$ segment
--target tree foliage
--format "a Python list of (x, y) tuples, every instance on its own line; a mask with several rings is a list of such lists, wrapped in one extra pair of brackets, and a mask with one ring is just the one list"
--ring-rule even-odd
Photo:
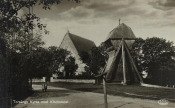
[[(40, 18), (38, 17), (30, 11), (32, 7), (38, 4), (43, 6), (43, 9), (50, 9), (50, 6), (54, 4), (60, 4), (61, 2), (61, 0), (1, 0), (0, 3), (0, 16), (1, 14), (0, 21), (1, 25), (0, 26), (0, 31), (7, 32), (8, 32), (12, 29), (14, 29), (21, 25), (21, 24), (26, 27), (25, 28), (26, 32), (33, 29), (35, 26), (39, 27), (41, 30), (44, 26), (44, 25), (40, 23), (36, 23), (38, 24), (36, 26), (33, 22), (33, 20), (37, 19), (35, 20), (39, 21)], [(25, 7), (29, 9), (29, 13), (24, 15), (23, 18), (18, 16), (18, 11)], [(79, 0), (78, 0), (73, 0), (76, 1), (78, 4)]]
[(23, 54), (23, 57), (21, 58), (21, 62), (20, 62), (22, 70), (23, 69), (24, 69), (23, 71), (27, 72), (27, 75), (29, 79), (35, 78), (50, 77), (52, 75), (49, 71), (49, 67), (51, 64), (52, 57), (50, 52), (46, 49), (42, 48), (39, 48), (30, 53)]
[(71, 77), (75, 76), (75, 71), (77, 70), (78, 66), (75, 61), (75, 58), (71, 56), (67, 58), (65, 62), (64, 69), (64, 70), (66, 73), (66, 77)]
[(55, 47), (49, 47), (49, 50), (53, 52), (52, 63), (51, 69), (52, 73), (55, 73), (60, 74), (60, 72), (62, 72), (61, 68), (64, 67), (65, 63), (65, 61), (68, 55), (69, 56), (71, 53), (70, 52), (64, 49)]
[[(0, 62), (0, 96), (3, 97), (7, 97), (12, 96), (20, 98), (20, 97), (25, 95), (28, 94), (28, 89), (29, 89), (28, 85), (28, 81), (29, 77), (31, 79), (35, 77), (48, 76), (46, 75), (50, 76), (50, 74), (52, 67), (51, 63), (52, 57), (56, 52), (53, 54), (50, 50), (39, 48), (45, 43), (41, 40), (41, 36), (40, 32), (35, 33), (31, 33), (33, 32), (35, 28), (39, 28), (39, 30), (43, 30), (46, 34), (50, 32), (46, 30), (46, 25), (39, 22), (40, 18), (36, 16), (38, 15), (33, 14), (32, 10), (33, 6), (38, 4), (43, 6), (43, 9), (50, 9), (50, 5), (57, 4), (61, 3), (61, 0), (0, 0)], [(28, 8), (30, 12), (21, 16), (18, 15), (18, 11), (23, 8)], [(78, 0), (73, 0), (78, 3), (80, 1)], [(59, 64), (63, 64), (61, 60)], [(38, 23), (33, 23), (36, 22)]]
[(103, 68), (106, 63), (106, 60), (108, 57), (106, 53), (104, 53), (103, 49), (100, 47), (94, 47), (92, 48), (90, 53), (86, 52), (82, 52), (81, 56), (80, 54), (82, 60), (87, 66), (86, 65), (85, 70), (88, 74), (89, 72), (89, 75), (98, 75), (100, 72), (99, 71), (102, 66)]
[(155, 81), (158, 81), (155, 83), (163, 83), (162, 78), (164, 81), (165, 82), (170, 82), (171, 77), (174, 73), (175, 60), (172, 58), (175, 57), (175, 53), (173, 43), (168, 41), (168, 43), (165, 39), (154, 37), (152, 38), (148, 38), (145, 40), (141, 39), (136, 40), (132, 47), (132, 51), (134, 51), (133, 53), (133, 57), (135, 58), (137, 63), (141, 70), (141, 71), (145, 71), (148, 75), (147, 77)]
[[(8, 90), (10, 86), (9, 84), (8, 77), (10, 73), (10, 72), (7, 60), (5, 58), (1, 52), (2, 52), (0, 49), (0, 95), (1, 97), (5, 97), (9, 96), (8, 91)], [(2, 44), (0, 42), (0, 48)], [(0, 104), (1, 106), (1, 101)]]
[(0, 56), (1, 54), (4, 58), (6, 55), (6, 40), (0, 37)]
[(18, 52), (22, 52), (35, 50), (40, 47), (41, 47), (45, 44), (43, 40), (42, 39), (42, 33), (39, 31), (34, 32), (36, 33), (32, 33), (26, 34), (23, 30), (19, 30), (21, 31), (16, 32), (11, 35), (10, 34), (6, 34), (5, 40), (6, 39), (8, 43), (7, 44), (8, 49), (11, 49)]

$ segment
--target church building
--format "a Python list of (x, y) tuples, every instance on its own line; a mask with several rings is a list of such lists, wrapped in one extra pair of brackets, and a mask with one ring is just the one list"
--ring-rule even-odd
[[(73, 34), (68, 31), (65, 35), (59, 47), (67, 50), (71, 52), (71, 56), (75, 57), (76, 61), (77, 65), (78, 63), (78, 68), (76, 72), (75, 71), (76, 75), (81, 74), (82, 74), (83, 71), (84, 73), (84, 69), (85, 65), (82, 61), (80, 55), (83, 52), (90, 52), (90, 51), (92, 47), (96, 47), (95, 43), (92, 41), (81, 37)], [(63, 77), (65, 74), (64, 72)]]

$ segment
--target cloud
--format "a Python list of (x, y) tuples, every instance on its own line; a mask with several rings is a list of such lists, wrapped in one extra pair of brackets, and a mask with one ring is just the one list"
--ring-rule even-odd
[(159, 5), (167, 7), (175, 7), (175, 0), (159, 0), (158, 3)]
[[(78, 3), (66, 2), (62, 2), (61, 4), (57, 5), (53, 5), (51, 8), (51, 10), (46, 10), (46, 11), (42, 9), (38, 9), (38, 7), (35, 7), (34, 9), (38, 16), (44, 18), (46, 18), (57, 21), (60, 20), (64, 20), (71, 21), (75, 20), (79, 22), (77, 23), (84, 23), (88, 22), (82, 19), (90, 19), (92, 20), (91, 22), (87, 21), (90, 23), (94, 23), (95, 19), (98, 22), (99, 19), (105, 19), (113, 21), (117, 21), (120, 18), (124, 20), (130, 20), (127, 18), (137, 18), (143, 16), (148, 18), (151, 17), (156, 17), (157, 15), (157, 13), (152, 10), (150, 10), (152, 6), (148, 6), (144, 5), (149, 2), (147, 2), (138, 0), (103, 0), (105, 1), (97, 0), (81, 0), (81, 3), (77, 4)], [(47, 17), (46, 15), (47, 13)]]
[(75, 8), (71, 8), (70, 10), (63, 12), (59, 14), (61, 19), (68, 20), (79, 20), (84, 18), (88, 18), (92, 16), (93, 12), (91, 9), (87, 9), (82, 6), (79, 6)]
[[(69, 20), (76, 20), (80, 22), (79, 20), (86, 19), (90, 19), (98, 21), (100, 17), (100, 19), (107, 19), (112, 21), (116, 21), (120, 18), (126, 20), (131, 20), (139, 17), (146, 18), (150, 18), (157, 17), (158, 15), (157, 11), (149, 5), (147, 5), (148, 1), (132, 0), (110, 0), (106, 1), (96, 0), (86, 0), (82, 1), (80, 5), (69, 10), (58, 14), (60, 19)], [(132, 18), (133, 19), (128, 19), (128, 18)]]
[(134, 3), (134, 0), (119, 0), (113, 1), (115, 0), (107, 1), (103, 1), (103, 2), (98, 0), (94, 1), (90, 0), (92, 1), (87, 3), (86, 1), (84, 4), (85, 7), (89, 9), (94, 9), (92, 10), (103, 12), (101, 11), (106, 12), (112, 12), (117, 11), (124, 8), (129, 7)]
[[(82, 23), (84, 23), (87, 21), (81, 21), (84, 19), (89, 19), (94, 20), (90, 22), (93, 23), (95, 19), (98, 22), (99, 19), (107, 19), (113, 21), (115, 21), (119, 19), (120, 18), (125, 19), (129, 16), (135, 16), (133, 17), (140, 16), (144, 15), (144, 14), (148, 16), (149, 14), (145, 8), (142, 9), (140, 5), (137, 1), (133, 0), (110, 0), (106, 1), (96, 0), (85, 0), (87, 1), (82, 1), (80, 5), (76, 7), (71, 8), (71, 9), (61, 13), (58, 13), (59, 15), (58, 19), (70, 20), (74, 20), (78, 21)], [(157, 14), (153, 14), (151, 15), (152, 17)]]
[(116, 16), (119, 12), (120, 14), (120, 11), (130, 7), (136, 2), (133, 0), (110, 0), (106, 1), (96, 0), (89, 0), (83, 3), (84, 8), (93, 10), (94, 12), (94, 13), (93, 17), (96, 18), (110, 18), (115, 17), (116, 20)]
[[(118, 25), (118, 19), (120, 18), (122, 22), (126, 24), (131, 27), (136, 36), (138, 37), (163, 36), (169, 37), (168, 39), (174, 38), (174, 31), (175, 25), (174, 21), (175, 17), (175, 10), (173, 6), (168, 6), (167, 1), (160, 3), (159, 4), (159, 0), (103, 0), (81, 0), (81, 3), (73, 5), (68, 4), (68, 5), (64, 4), (58, 5), (54, 5), (50, 11), (43, 11), (41, 16), (42, 21), (47, 24), (47, 28), (50, 32), (49, 36), (45, 34), (44, 38), (47, 42), (46, 41), (47, 46), (52, 45), (60, 46), (59, 45), (68, 29), (72, 33), (79, 36), (92, 40), (98, 45), (105, 40), (109, 32)], [(163, 9), (167, 11), (162, 11), (162, 9), (154, 8), (153, 4), (165, 9)], [(35, 13), (42, 13), (39, 11)]]
[(155, 1), (151, 0), (151, 2), (150, 0), (148, 4), (153, 6), (154, 8), (166, 11), (169, 10), (174, 9), (175, 7), (175, 0), (153, 0)]

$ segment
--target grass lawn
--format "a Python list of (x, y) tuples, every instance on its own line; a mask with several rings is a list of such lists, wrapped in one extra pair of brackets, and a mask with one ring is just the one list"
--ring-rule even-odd
[[(126, 85), (112, 84), (107, 84), (107, 93), (110, 95), (118, 96), (129, 97), (135, 98), (148, 99), (155, 100), (166, 99), (170, 101), (175, 102), (175, 89), (156, 88), (149, 87), (145, 87), (137, 85)], [(103, 93), (103, 85), (86, 84), (82, 83), (70, 83), (56, 82), (54, 83), (49, 83), (49, 86), (51, 86), (65, 88), (73, 90), (89, 92), (102, 93)], [(33, 83), (36, 84), (42, 84), (40, 83)]]

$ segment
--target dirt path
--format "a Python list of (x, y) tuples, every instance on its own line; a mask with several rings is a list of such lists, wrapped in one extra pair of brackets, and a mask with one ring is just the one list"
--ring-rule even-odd
[[(15, 108), (104, 108), (104, 96), (103, 94), (87, 92), (83, 92), (71, 90), (66, 89), (62, 88), (48, 86), (48, 91), (46, 92), (42, 92), (41, 89), (41, 85), (33, 85), (34, 91), (35, 89), (35, 94), (23, 101), (14, 107)], [(174, 108), (175, 106), (175, 104), (174, 103), (170, 103), (167, 105), (159, 105), (157, 101), (149, 100), (144, 100), (129, 98), (122, 97), (116, 96), (109, 96), (108, 94), (108, 108)], [(12, 101), (15, 102), (15, 101), (16, 100)]]

